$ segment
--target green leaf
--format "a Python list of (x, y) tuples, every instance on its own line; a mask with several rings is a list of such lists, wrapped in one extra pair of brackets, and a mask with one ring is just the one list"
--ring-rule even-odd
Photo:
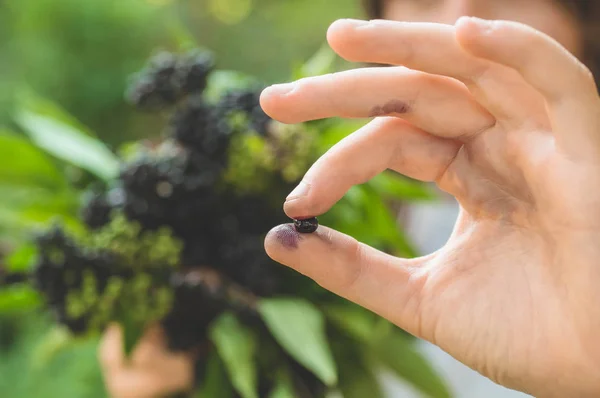
[(230, 379), (236, 391), (244, 398), (258, 398), (257, 391), (257, 374), (255, 361), (256, 341), (250, 330), (240, 323), (234, 315), (229, 312), (220, 316), (212, 325), (210, 329), (210, 338), (215, 345), (220, 357), (221, 357), (229, 374)]
[(137, 322), (135, 322), (129, 317), (125, 315), (121, 317), (120, 321), (123, 334), (123, 351), (126, 358), (130, 358), (132, 354), (138, 343), (144, 334), (145, 328)]
[(361, 341), (368, 342), (372, 336), (373, 331), (376, 326), (378, 319), (377, 315), (359, 306), (351, 304), (329, 304), (324, 307), (324, 312), (327, 318), (338, 328), (346, 332), (351, 337)]
[(60, 327), (56, 326), (51, 328), (47, 332), (45, 336), (41, 338), (36, 347), (33, 354), (34, 359), (31, 363), (37, 368), (43, 368), (61, 352), (67, 348), (70, 348), (74, 342), (67, 328), (65, 327)]
[(319, 140), (318, 142), (319, 150), (324, 153), (340, 141), (365, 125), (365, 121), (355, 120), (337, 120), (325, 127), (320, 127)]
[(6, 260), (7, 270), (10, 272), (22, 272), (26, 271), (30, 269), (35, 259), (37, 253), (36, 246), (31, 243), (25, 243), (18, 248), (9, 255)]
[(413, 341), (410, 340), (398, 333), (394, 333), (385, 338), (379, 339), (375, 342), (371, 351), (377, 361), (396, 373), (400, 377), (410, 383), (419, 390), (432, 398), (450, 398), (452, 395), (446, 384), (429, 363), (415, 347)]
[(361, 363), (352, 362), (346, 364), (345, 371), (342, 372), (343, 377), (341, 378), (340, 389), (343, 394), (343, 398), (362, 398), (366, 397), (373, 398), (385, 398), (379, 380), (374, 376), (372, 368)]
[(328, 44), (323, 44), (315, 54), (311, 58), (298, 68), (297, 68), (293, 74), (293, 79), (296, 80), (306, 77), (321, 75), (333, 72), (336, 56)]
[(225, 70), (217, 70), (209, 75), (207, 87), (204, 94), (210, 101), (216, 101), (224, 94), (232, 90), (242, 89), (254, 86), (258, 84), (257, 80), (255, 78), (237, 71)]
[(384, 196), (407, 201), (416, 201), (431, 200), (435, 199), (435, 196), (428, 186), (422, 182), (414, 181), (399, 174), (387, 171), (376, 176), (368, 182), (369, 185)]
[(0, 313), (19, 313), (36, 308), (40, 305), (41, 301), (39, 294), (30, 286), (26, 284), (14, 284), (0, 289)]
[(5, 184), (34, 186), (54, 191), (63, 190), (68, 187), (68, 183), (65, 178), (50, 159), (41, 151), (24, 138), (5, 132), (0, 132), (0, 169), (0, 181)]
[(47, 211), (52, 211), (58, 214), (74, 215), (78, 207), (78, 192), (71, 190), (54, 191), (40, 186), (30, 185), (24, 185), (17, 183), (5, 183), (0, 180), (0, 206), (17, 210), (21, 210), (29, 208), (38, 208)]
[(17, 94), (17, 100), (20, 107), (35, 113), (41, 116), (45, 116), (70, 126), (89, 136), (94, 136), (94, 134), (85, 126), (55, 102), (41, 96), (28, 88), (22, 87)]
[(337, 383), (337, 369), (327, 341), (324, 317), (320, 311), (310, 303), (301, 299), (279, 299), (263, 299), (259, 304), (259, 311), (267, 326), (279, 344), (296, 360), (310, 370), (327, 385), (331, 386)]
[(381, 197), (366, 186), (363, 185), (362, 187), (365, 194), (365, 201), (363, 204), (367, 217), (366, 224), (371, 227), (371, 232), (377, 234), (384, 240), (387, 245), (393, 246), (396, 250), (396, 254), (407, 257), (414, 257), (418, 254), (415, 249), (401, 229), (394, 215), (386, 205)]
[[(332, 346), (336, 361), (339, 365), (340, 382), (338, 387), (342, 394), (343, 398), (360, 398), (364, 397), (383, 398), (383, 396), (379, 382), (374, 375), (374, 368), (371, 363), (367, 360), (372, 341), (377, 338), (376, 336), (364, 337), (358, 341), (338, 333), (335, 338), (332, 338)], [(355, 319), (356, 315), (350, 315)]]
[(222, 362), (216, 351), (212, 350), (206, 361), (206, 371), (201, 383), (201, 387), (196, 396), (196, 398), (212, 398), (216, 397), (229, 398), (233, 398), (233, 390)]
[(51, 210), (42, 209), (38, 207), (18, 210), (0, 207), (0, 231), (10, 231), (13, 233), (28, 233), (36, 229), (45, 228), (49, 222), (60, 222), (66, 229), (69, 233), (80, 234), (87, 230), (81, 220), (73, 216), (65, 215), (59, 215)]
[(280, 371), (277, 375), (275, 386), (269, 395), (269, 398), (296, 398), (293, 384), (288, 375), (287, 372)]
[(63, 122), (44, 115), (38, 114), (26, 109), (21, 109), (15, 116), (16, 121), (37, 145), (58, 158), (80, 167), (105, 180), (111, 180), (117, 176), (119, 169), (119, 162), (117, 158), (100, 140), (90, 137), (76, 128)]

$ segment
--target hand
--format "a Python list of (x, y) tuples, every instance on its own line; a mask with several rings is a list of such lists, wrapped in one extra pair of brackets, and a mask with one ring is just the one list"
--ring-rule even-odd
[(415, 260), (391, 257), (324, 226), (311, 235), (297, 235), (289, 225), (279, 226), (268, 234), (265, 244), (268, 255), (315, 280), (326, 288), (380, 314), (411, 333), (436, 344), (462, 362), (503, 385), (542, 397), (600, 397), (600, 98), (590, 72), (554, 40), (526, 26), (510, 22), (461, 18), (454, 26), (423, 23), (339, 20), (330, 27), (327, 40), (335, 51), (349, 61), (405, 66), (367, 68), (316, 77), (267, 88), (260, 99), (263, 107), (272, 117), (288, 124), (329, 117), (378, 117), (333, 147), (315, 163), (283, 206), (290, 218), (318, 216), (335, 204), (351, 186), (363, 183), (387, 168), (416, 179), (433, 182), (456, 198), (462, 207), (455, 229), (446, 246), (435, 253)]
[(106, 386), (111, 398), (153, 398), (162, 397), (183, 391), (187, 391), (192, 388), (194, 379), (194, 361), (191, 355), (170, 352), (167, 348), (163, 331), (158, 327), (153, 327), (147, 331), (133, 351), (130, 362), (125, 358), (123, 350), (122, 331), (119, 325), (111, 325), (105, 332), (99, 348), (99, 357), (105, 379)]

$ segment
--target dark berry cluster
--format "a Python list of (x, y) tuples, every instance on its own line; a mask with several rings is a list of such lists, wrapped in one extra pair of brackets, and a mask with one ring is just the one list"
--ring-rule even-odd
[[(190, 271), (199, 267), (215, 272), (219, 280), (226, 281), (251, 295), (268, 296), (283, 292), (286, 287), (298, 288), (305, 280), (290, 285), (287, 278), (298, 278), (295, 273), (274, 263), (265, 253), (263, 240), (266, 232), (275, 225), (286, 222), (287, 218), (281, 209), (281, 195), (273, 191), (271, 195), (238, 191), (224, 176), (230, 163), (232, 138), (256, 135), (264, 140), (271, 120), (262, 110), (259, 103), (260, 89), (247, 89), (226, 92), (219, 100), (209, 102), (203, 94), (213, 65), (211, 57), (203, 53), (193, 52), (180, 56), (163, 52), (151, 59), (146, 67), (131, 84), (128, 98), (142, 109), (171, 109), (171, 117), (166, 129), (167, 139), (157, 146), (140, 152), (123, 164), (119, 178), (106, 193), (90, 193), (81, 212), (82, 218), (93, 231), (103, 228), (115, 212), (121, 212), (129, 220), (136, 221), (145, 231), (167, 227), (182, 244), (179, 262), (182, 274), (174, 273), (170, 279), (173, 295), (173, 307), (163, 321), (173, 348), (187, 349), (201, 343), (210, 320), (233, 304), (223, 296), (225, 290), (210, 285), (210, 279), (198, 281)], [(69, 288), (62, 285), (60, 293), (50, 296), (64, 297)], [(241, 146), (237, 152), (246, 150)], [(243, 311), (243, 305), (236, 310)]]
[(95, 229), (100, 227), (108, 223), (110, 219), (110, 214), (112, 207), (108, 201), (106, 195), (100, 192), (94, 192), (90, 191), (85, 196), (83, 205), (80, 212), (80, 217), (90, 228)]
[(219, 108), (209, 104), (201, 98), (195, 98), (189, 100), (178, 109), (174, 113), (170, 123), (169, 130), (170, 136), (182, 145), (190, 150), (200, 153), (220, 163), (225, 163), (228, 145), (231, 133), (231, 129), (226, 119), (222, 118), (219, 112)]
[(168, 52), (160, 52), (151, 58), (145, 68), (135, 76), (135, 78), (128, 88), (126, 96), (131, 103), (144, 110), (154, 110), (173, 105), (182, 98), (187, 95), (201, 94), (207, 84), (207, 78), (213, 67), (213, 58), (207, 53), (191, 52), (180, 57)]
[[(164, 327), (171, 350), (201, 353), (211, 349), (208, 332), (213, 320), (221, 314), (232, 311), (248, 326), (268, 334), (257, 309), (259, 297), (305, 295), (320, 299), (324, 291), (306, 278), (272, 261), (264, 250), (264, 236), (273, 226), (288, 222), (281, 205), (285, 196), (299, 181), (315, 153), (316, 132), (302, 126), (286, 126), (273, 122), (260, 107), (260, 88), (237, 89), (215, 94), (215, 90), (205, 94), (213, 67), (212, 56), (196, 51), (181, 55), (163, 52), (153, 57), (130, 84), (126, 97), (140, 110), (165, 110), (169, 117), (164, 138), (151, 145), (139, 145), (124, 158), (118, 177), (102, 190), (91, 190), (85, 195), (80, 216), (89, 229), (83, 236), (68, 236), (60, 229), (53, 229), (41, 235), (37, 241), (39, 257), (33, 273), (36, 286), (46, 298), (58, 321), (77, 333), (102, 330), (109, 322), (121, 322), (127, 329), (126, 352), (130, 353), (131, 341), (148, 325), (158, 322)], [(317, 378), (284, 353), (280, 352), (273, 357), (290, 364), (291, 380), (301, 396), (322, 396), (324, 386)], [(319, 227), (316, 218), (294, 221), (298, 232), (313, 233)], [(261, 373), (259, 383), (259, 396), (267, 396), (277, 380)]]
[(266, 135), (268, 132), (268, 128), (271, 118), (265, 113), (260, 105), (260, 88), (255, 89), (249, 89), (231, 92), (226, 94), (221, 101), (220, 107), (225, 115), (235, 114), (237, 112), (242, 112), (248, 116), (250, 128), (261, 135)]
[(35, 287), (45, 295), (48, 304), (59, 322), (65, 325), (75, 333), (83, 332), (86, 328), (87, 317), (72, 317), (67, 315), (67, 300), (70, 292), (81, 287), (83, 276), (86, 271), (90, 272), (94, 275), (99, 289), (104, 289), (110, 276), (116, 273), (114, 258), (108, 252), (96, 251), (86, 251), (69, 238), (61, 228), (56, 226), (46, 232), (38, 235), (36, 241), (38, 252), (38, 258), (33, 271), (33, 280)]
[(150, 229), (165, 226), (171, 227), (178, 236), (187, 236), (194, 231), (206, 229), (203, 223), (211, 216), (219, 202), (214, 190), (223, 166), (207, 157), (195, 152), (187, 151), (174, 156), (163, 158), (143, 157), (125, 166), (121, 173), (119, 195), (122, 201), (125, 214), (131, 219), (138, 221), (146, 228)]

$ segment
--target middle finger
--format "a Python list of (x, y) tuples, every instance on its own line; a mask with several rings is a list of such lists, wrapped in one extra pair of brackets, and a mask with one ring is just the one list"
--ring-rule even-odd
[(413, 23), (390, 21), (371, 21), (339, 20), (332, 24), (328, 32), (328, 40), (334, 51), (344, 58), (350, 61), (394, 65), (400, 65), (433, 74), (447, 76), (460, 80), (467, 85), (477, 100), (499, 120), (519, 123), (534, 116), (543, 117), (545, 110), (543, 97), (514, 70), (471, 55), (462, 49), (456, 39), (454, 26), (434, 23)]
[(430, 133), (441, 137), (458, 138), (482, 131), (495, 123), (495, 118), (479, 104), (465, 86), (454, 79), (411, 70), (403, 67), (390, 68), (366, 68), (307, 78), (288, 84), (272, 86), (266, 89), (261, 96), (261, 106), (272, 118), (289, 123), (294, 123), (331, 117), (361, 118), (379, 116), (397, 116)]

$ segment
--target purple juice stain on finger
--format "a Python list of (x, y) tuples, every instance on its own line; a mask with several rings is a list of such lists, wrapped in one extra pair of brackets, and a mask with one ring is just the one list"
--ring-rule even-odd
[(296, 230), (293, 224), (285, 224), (278, 227), (275, 231), (275, 237), (278, 242), (283, 246), (288, 249), (297, 249), (300, 238), (300, 233), (296, 231)]
[(402, 114), (406, 113), (410, 111), (410, 106), (406, 102), (399, 100), (392, 100), (381, 106), (376, 106), (372, 108), (369, 114), (369, 117), (375, 117), (388, 115), (393, 113), (398, 114)]

